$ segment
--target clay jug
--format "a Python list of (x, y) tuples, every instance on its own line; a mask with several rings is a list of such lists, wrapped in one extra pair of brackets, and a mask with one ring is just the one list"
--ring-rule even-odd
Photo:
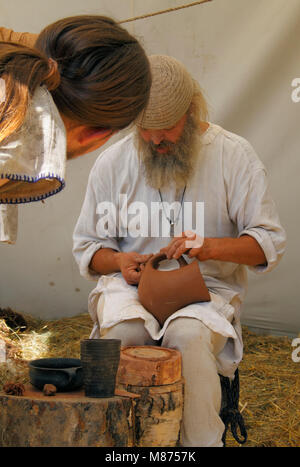
[(195, 260), (188, 265), (182, 256), (178, 261), (180, 265), (179, 269), (168, 271), (164, 271), (158, 270), (159, 263), (163, 260), (168, 258), (162, 253), (158, 253), (149, 259), (141, 276), (138, 288), (138, 294), (141, 304), (157, 319), (162, 327), (166, 319), (176, 311), (190, 304), (197, 302), (210, 301), (210, 296), (199, 268), (198, 261)]

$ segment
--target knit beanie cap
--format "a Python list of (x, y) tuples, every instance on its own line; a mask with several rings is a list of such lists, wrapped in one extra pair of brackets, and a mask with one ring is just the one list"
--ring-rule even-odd
[(173, 127), (179, 121), (189, 108), (194, 92), (194, 80), (182, 64), (174, 58), (166, 55), (153, 55), (149, 57), (152, 79), (152, 83), (149, 100), (145, 109), (141, 112), (136, 121), (137, 126), (147, 129), (165, 129)]

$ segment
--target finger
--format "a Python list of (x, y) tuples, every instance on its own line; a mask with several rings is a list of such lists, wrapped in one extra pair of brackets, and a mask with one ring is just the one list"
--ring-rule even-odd
[(177, 249), (174, 253), (173, 256), (173, 258), (177, 260), (178, 258), (189, 251), (189, 248), (187, 248), (185, 242), (183, 242)]
[(174, 259), (178, 259), (181, 255), (189, 253), (192, 247), (199, 247), (200, 245), (200, 237), (197, 236), (195, 232), (190, 231), (186, 231), (187, 232), (184, 232), (185, 236), (180, 244), (178, 243), (176, 244), (177, 248), (175, 252), (173, 253), (173, 257)]
[(138, 263), (144, 263), (150, 259), (153, 255), (154, 254), (150, 254), (146, 255), (139, 255), (135, 257), (134, 256), (134, 260)]
[(168, 259), (169, 259), (173, 258), (176, 251), (180, 248), (183, 243), (184, 245), (185, 239), (183, 238), (181, 238), (175, 242), (174, 243), (169, 249), (167, 253), (167, 255)]
[(162, 253), (166, 255), (169, 260), (172, 256), (173, 249), (175, 244), (183, 238), (183, 234), (180, 234), (182, 235), (173, 238), (167, 246), (160, 249), (160, 253)]
[(183, 235), (182, 234), (179, 236), (173, 237), (171, 241), (169, 243), (166, 248), (169, 248), (173, 246), (174, 244), (175, 243), (183, 239)]
[(202, 237), (198, 235), (194, 234), (196, 235), (190, 237), (186, 239), (186, 246), (192, 249), (197, 248), (201, 248), (204, 242), (204, 237)]
[(160, 250), (161, 255), (162, 254), (164, 254), (168, 259), (169, 257), (170, 246), (168, 246), (163, 248)]
[(193, 248), (189, 251), (188, 256), (191, 258), (196, 257), (199, 253), (201, 250), (201, 248)]
[(141, 275), (141, 271), (132, 270), (128, 270), (126, 274), (126, 281), (129, 283), (133, 284), (137, 284), (139, 282)]

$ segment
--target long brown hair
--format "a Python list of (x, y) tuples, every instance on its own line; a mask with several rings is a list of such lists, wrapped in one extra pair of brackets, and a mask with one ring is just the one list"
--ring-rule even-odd
[(29, 101), (38, 85), (45, 84), (50, 92), (60, 112), (76, 123), (95, 128), (103, 127), (118, 130), (126, 127), (132, 122), (146, 105), (149, 95), (151, 83), (150, 67), (145, 53), (138, 41), (112, 19), (101, 16), (90, 16), (84, 15), (62, 19), (46, 27), (39, 35), (34, 49), (12, 43), (0, 42), (0, 77), (5, 80), (6, 88), (5, 100), (0, 106), (0, 142), (21, 126), (24, 120)]
[(50, 91), (59, 84), (60, 78), (53, 63), (49, 63), (47, 57), (37, 51), (21, 45), (7, 42), (0, 42), (0, 76), (5, 82), (5, 87), (0, 106), (0, 142), (2, 141), (19, 128), (23, 123), (30, 99), (38, 85), (44, 83)]

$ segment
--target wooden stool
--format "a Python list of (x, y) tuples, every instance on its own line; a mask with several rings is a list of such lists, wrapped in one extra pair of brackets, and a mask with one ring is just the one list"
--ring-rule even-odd
[(177, 350), (153, 346), (142, 346), (138, 347), (124, 347), (118, 371), (117, 380), (118, 387), (140, 395), (140, 399), (135, 400), (133, 410), (135, 427), (134, 432), (135, 438), (134, 442), (135, 446), (144, 447), (173, 447), (177, 445), (179, 437), (183, 410), (183, 382), (181, 374), (181, 354)]

